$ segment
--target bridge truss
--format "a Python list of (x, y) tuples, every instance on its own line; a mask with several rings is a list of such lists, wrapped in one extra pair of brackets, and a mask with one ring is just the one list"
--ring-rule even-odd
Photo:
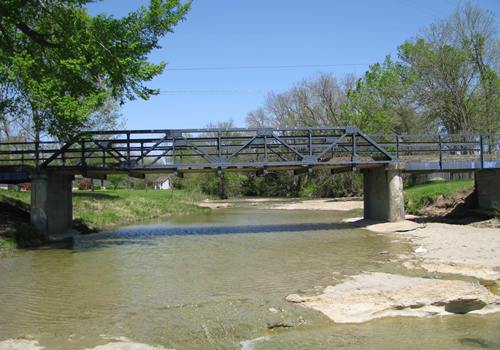
[(500, 168), (500, 134), (422, 135), (367, 135), (355, 127), (336, 127), (279, 129), (262, 128), (254, 129), (198, 129), (164, 130), (136, 130), (85, 132), (65, 142), (55, 141), (27, 142), (9, 140), (0, 143), (0, 172), (22, 168), (30, 172), (48, 170), (94, 177), (101, 177), (111, 173), (127, 173), (132, 176), (142, 177), (147, 173), (173, 173), (177, 175), (192, 172), (248, 171), (262, 173), (277, 170), (292, 170), (298, 173), (320, 168), (342, 171), (381, 166), (394, 163), (402, 163), (407, 171), (464, 170), (491, 168)]

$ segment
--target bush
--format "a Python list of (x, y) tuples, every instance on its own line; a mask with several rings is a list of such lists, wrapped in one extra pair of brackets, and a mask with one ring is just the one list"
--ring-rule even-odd
[(88, 180), (84, 180), (78, 184), (78, 189), (81, 190), (90, 190), (92, 187), (92, 185), (90, 181)]

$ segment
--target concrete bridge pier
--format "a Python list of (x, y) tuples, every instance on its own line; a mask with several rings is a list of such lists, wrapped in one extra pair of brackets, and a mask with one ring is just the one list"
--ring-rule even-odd
[(477, 203), (477, 207), (481, 209), (491, 209), (495, 206), (500, 206), (500, 171), (497, 169), (493, 169), (489, 170), (482, 170), (475, 172), (475, 190)]
[(364, 186), (364, 218), (379, 221), (391, 221), (389, 222), (404, 220), (405, 216), (403, 193), (403, 180), (401, 171), (394, 167), (389, 167), (372, 168), (363, 170)]
[(73, 176), (71, 175), (43, 172), (32, 177), (31, 186), (31, 224), (49, 240), (60, 240), (72, 236), (72, 186)]

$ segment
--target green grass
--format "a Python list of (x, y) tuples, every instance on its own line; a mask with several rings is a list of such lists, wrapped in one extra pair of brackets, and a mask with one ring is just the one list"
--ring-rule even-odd
[(449, 196), (457, 192), (469, 189), (473, 187), (473, 180), (459, 180), (457, 181), (442, 181), (423, 184), (405, 188), (405, 208), (407, 213), (418, 214), (422, 209), (431, 204), (432, 204), (435, 199), (440, 196)]
[[(195, 202), (201, 199), (201, 195), (183, 190), (168, 191), (162, 190), (119, 190), (79, 191), (73, 192), (73, 215), (75, 220), (80, 220), (92, 230), (101, 230), (113, 227), (151, 219), (167, 217), (174, 215), (183, 215), (207, 212), (211, 209), (196, 206)], [(30, 204), (30, 192), (0, 191), (0, 201), (15, 199)]]
[(17, 245), (14, 238), (12, 237), (1, 237), (0, 235), (0, 251), (5, 250), (10, 250), (15, 249)]

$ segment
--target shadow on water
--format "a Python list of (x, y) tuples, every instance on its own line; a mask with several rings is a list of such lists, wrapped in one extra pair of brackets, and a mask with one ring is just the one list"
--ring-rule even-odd
[(117, 231), (80, 236), (72, 247), (67, 248), (79, 249), (100, 248), (109, 247), (117, 245), (154, 245), (153, 241), (156, 237), (171, 236), (190, 236), (238, 234), (251, 234), (284, 233), (344, 229), (351, 229), (352, 225), (340, 223), (305, 223), (301, 224), (258, 225), (234, 226), (199, 226), (179, 227), (147, 226), (139, 226), (124, 228)]
[(110, 200), (116, 200), (119, 198), (118, 195), (104, 193), (88, 192), (73, 192), (73, 197), (86, 198), (91, 199)]

